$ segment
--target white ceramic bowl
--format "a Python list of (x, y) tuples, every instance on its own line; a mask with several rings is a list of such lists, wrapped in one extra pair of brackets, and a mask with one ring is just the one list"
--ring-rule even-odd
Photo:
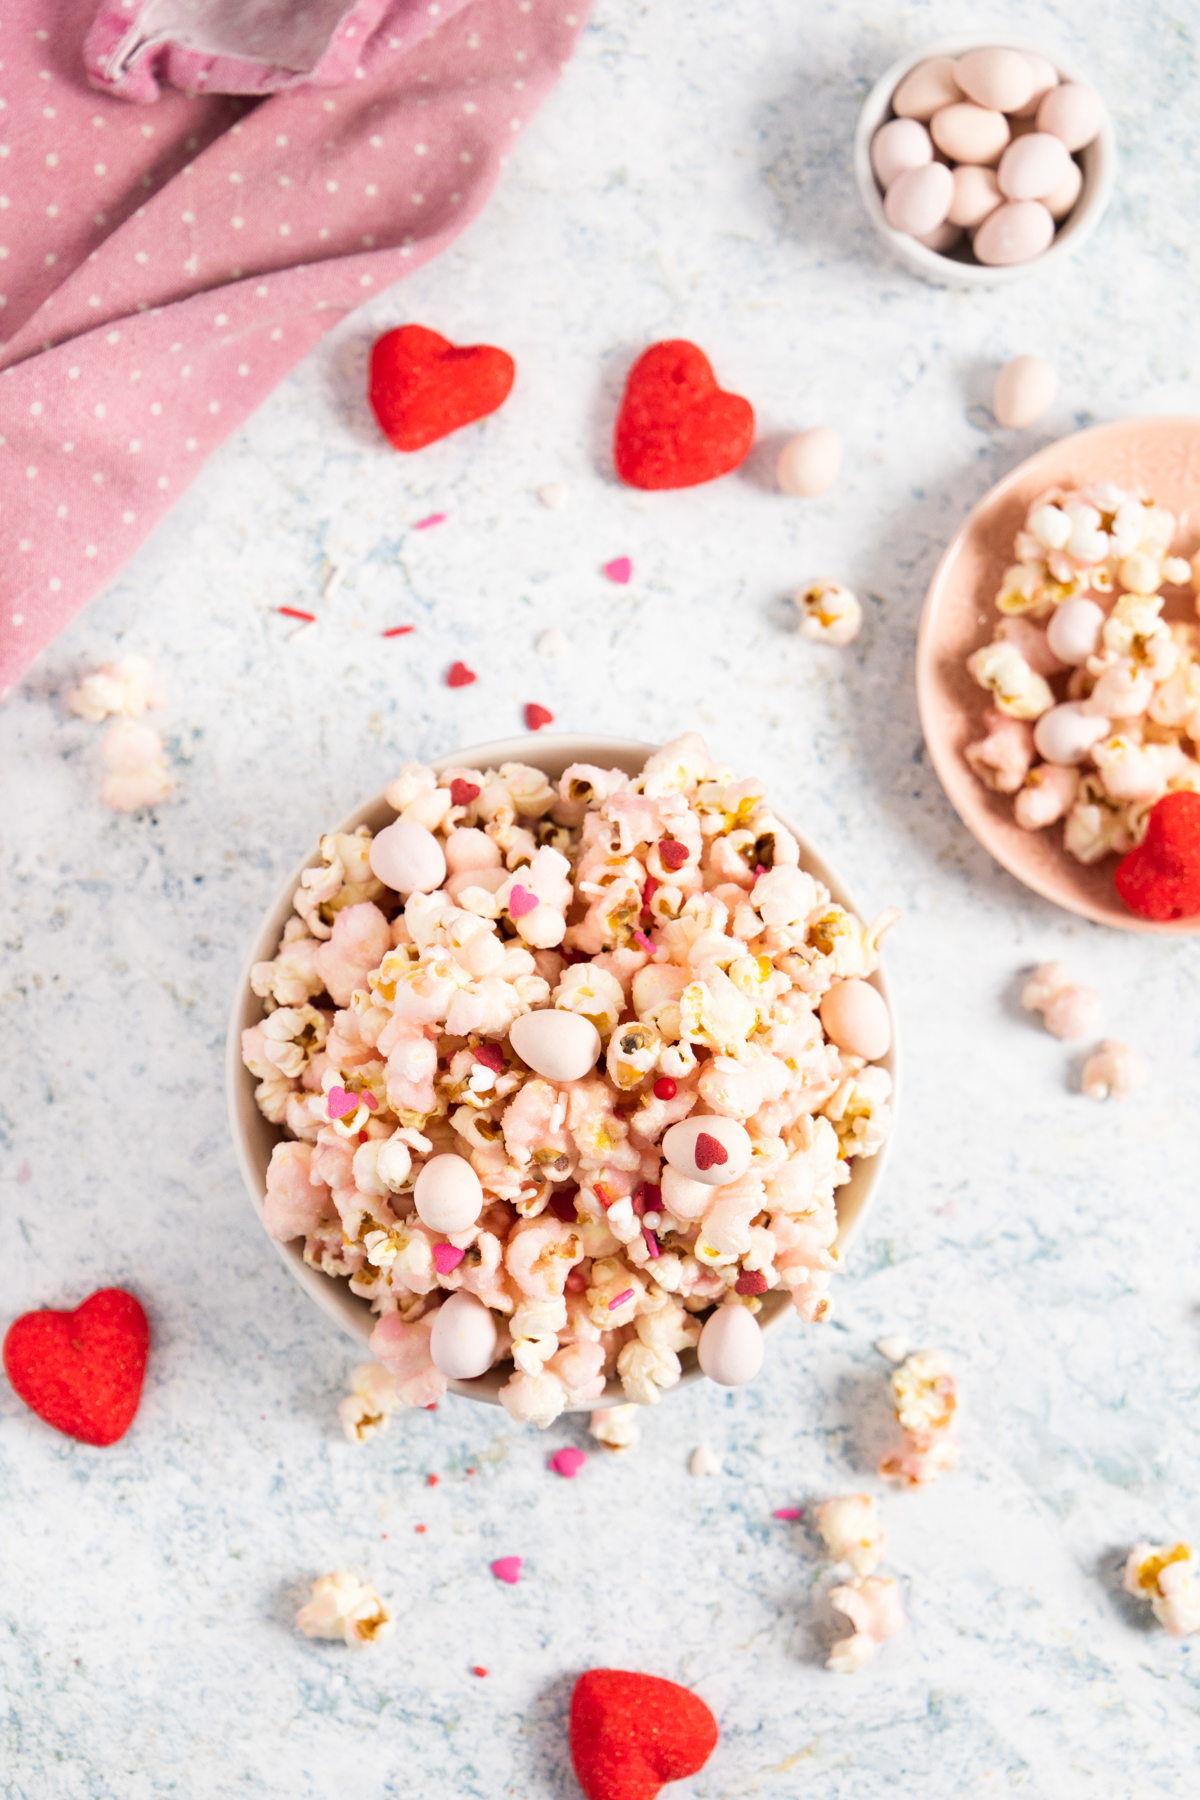
[[(261, 1224), (267, 1170), (273, 1148), (286, 1134), (263, 1117), (254, 1098), (255, 1081), (241, 1061), (241, 1032), (263, 1017), (262, 1004), (249, 985), (251, 966), (274, 957), (303, 870), (315, 863), (315, 856), (307, 858), (289, 877), (259, 927), (236, 989), (227, 1040), (226, 1081), (229, 1116), (239, 1163), (250, 1199)], [(490, 768), (512, 760), (538, 767), (556, 780), (571, 763), (584, 762), (636, 773), (655, 747), (635, 740), (540, 734), (469, 747), (429, 762), (434, 771), (452, 767)], [(346, 1281), (328, 1276), (305, 1263), (299, 1240), (285, 1245), (271, 1240), (288, 1270), (317, 1306), (364, 1348), (377, 1320), (366, 1299), (352, 1293)], [(858, 1228), (884, 1171), (889, 1144), (872, 1159), (857, 1161), (850, 1181), (837, 1191), (838, 1247), (843, 1252)], [(802, 866), (824, 883), (839, 904), (858, 912), (838, 875), (786, 818), (782, 820), (799, 840)], [(507, 1363), (472, 1381), (449, 1381), (450, 1392), (497, 1405), (499, 1390), (512, 1373)], [(335, 830), (350, 833), (363, 823), (376, 832), (396, 816), (381, 793), (354, 811)], [(758, 1319), (766, 1329), (792, 1312), (789, 1295), (779, 1290), (766, 1294)], [(897, 1086), (898, 1054), (895, 1013), (882, 969), (872, 979), (886, 1001), (892, 1020), (892, 1048), (883, 1062)], [(602, 1400), (572, 1410), (583, 1411), (624, 1403), (625, 1396), (619, 1380), (610, 1380)], [(695, 1350), (684, 1351), (681, 1386), (701, 1378)]]
[(1059, 226), (1052, 244), (1042, 255), (1023, 263), (989, 267), (936, 252), (889, 225), (883, 210), (883, 197), (871, 166), (870, 149), (875, 132), (890, 116), (892, 97), (903, 78), (919, 64), (935, 56), (957, 57), (973, 49), (996, 45), (1046, 56), (1064, 79), (1092, 85), (1086, 76), (1043, 46), (1002, 31), (949, 36), (930, 43), (896, 61), (877, 81), (862, 108), (854, 141), (854, 170), (865, 210), (889, 249), (910, 271), (934, 285), (974, 288), (993, 287), (1044, 273), (1081, 247), (1093, 233), (1109, 202), (1115, 184), (1117, 156), (1113, 125), (1106, 109), (1100, 135), (1079, 154), (1084, 183), (1074, 209)]

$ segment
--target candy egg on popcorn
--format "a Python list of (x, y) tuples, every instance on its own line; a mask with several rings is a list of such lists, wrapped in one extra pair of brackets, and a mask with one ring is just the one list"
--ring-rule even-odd
[[(379, 1319), (370, 1340), (387, 1406), (364, 1388), (345, 1424), (358, 1437), (394, 1406), (429, 1405), (466, 1372), (500, 1364), (510, 1372), (499, 1396), (512, 1418), (546, 1427), (565, 1409), (591, 1406), (615, 1377), (631, 1403), (653, 1404), (681, 1379), (680, 1355), (729, 1307), (754, 1331), (762, 1294), (782, 1287), (806, 1322), (830, 1316), (829, 1279), (837, 1266), (835, 1194), (856, 1158), (875, 1155), (891, 1128), (887, 1070), (826, 1034), (820, 1009), (831, 990), (853, 995), (874, 971), (893, 909), (867, 927), (799, 866), (799, 847), (754, 780), (737, 779), (690, 733), (651, 755), (638, 775), (573, 764), (556, 783), (525, 764), (442, 772), (408, 764), (386, 792), (397, 814), (384, 855), (366, 828), (321, 839), (321, 866), (306, 871), (274, 958), (251, 971), (266, 1016), (243, 1034), (243, 1054), (263, 1113), (286, 1132), (268, 1167), (263, 1224), (280, 1243), (303, 1238), (305, 1261), (369, 1300)], [(747, 1353), (719, 1370), (723, 1379), (749, 1380), (762, 1358)], [(440, 1328), (442, 1309), (456, 1295), (471, 1312)], [(444, 868), (441, 885), (426, 892), (414, 881)]]

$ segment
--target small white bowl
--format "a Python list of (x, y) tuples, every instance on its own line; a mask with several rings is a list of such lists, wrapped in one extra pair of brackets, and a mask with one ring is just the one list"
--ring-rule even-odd
[(883, 210), (883, 198), (871, 165), (870, 150), (875, 131), (889, 118), (893, 94), (909, 71), (934, 56), (957, 57), (971, 50), (996, 45), (1046, 56), (1064, 80), (1094, 85), (1058, 55), (1049, 55), (1043, 46), (1000, 32), (955, 35), (934, 41), (896, 61), (874, 85), (860, 113), (854, 144), (854, 170), (865, 210), (883, 240), (910, 271), (934, 285), (984, 289), (1037, 275), (1080, 248), (1094, 232), (1112, 196), (1116, 176), (1117, 154), (1113, 124), (1106, 108), (1100, 133), (1079, 155), (1083, 173), (1083, 185), (1074, 209), (1059, 226), (1051, 246), (1039, 256), (1022, 263), (990, 267), (936, 252), (889, 225)]
[[(261, 1224), (267, 1171), (273, 1148), (286, 1134), (263, 1117), (254, 1098), (255, 1081), (241, 1060), (241, 1033), (263, 1017), (262, 1003), (249, 985), (252, 965), (274, 957), (302, 872), (317, 860), (310, 856), (291, 874), (260, 925), (236, 988), (226, 1046), (226, 1087), (229, 1116), (238, 1161), (252, 1205)], [(429, 761), (435, 772), (454, 767), (489, 768), (514, 760), (540, 768), (554, 781), (576, 761), (637, 773), (655, 747), (635, 740), (539, 734), (470, 747)], [(364, 1349), (377, 1319), (367, 1299), (352, 1293), (346, 1280), (331, 1277), (305, 1263), (300, 1241), (283, 1244), (270, 1240), (293, 1278), (317, 1305)], [(838, 1247), (843, 1253), (861, 1222), (884, 1171), (891, 1138), (874, 1158), (856, 1161), (851, 1179), (837, 1191)], [(838, 904), (858, 912), (841, 879), (788, 820), (782, 819), (799, 841), (802, 866), (825, 884)], [(499, 1389), (511, 1376), (506, 1363), (473, 1380), (448, 1382), (449, 1391), (482, 1402), (499, 1404)], [(364, 823), (376, 832), (396, 816), (383, 794), (376, 795), (334, 828), (348, 834)], [(871, 978), (886, 1002), (892, 1021), (892, 1047), (882, 1062), (893, 1078), (893, 1110), (898, 1096), (898, 1050), (895, 1011), (882, 968)], [(788, 1293), (777, 1289), (765, 1295), (758, 1322), (766, 1330), (792, 1312)], [(569, 1410), (588, 1411), (625, 1403), (620, 1380), (610, 1379), (602, 1399)], [(701, 1378), (695, 1350), (683, 1351), (681, 1386)]]

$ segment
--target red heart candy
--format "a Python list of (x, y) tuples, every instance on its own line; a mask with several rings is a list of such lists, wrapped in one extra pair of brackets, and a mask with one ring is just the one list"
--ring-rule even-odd
[(55, 1429), (90, 1445), (107, 1446), (121, 1439), (134, 1419), (140, 1398), (149, 1343), (149, 1329), (145, 1312), (136, 1298), (119, 1288), (98, 1290), (74, 1311), (43, 1310), (24, 1314), (10, 1326), (3, 1344), (4, 1366), (13, 1388), (30, 1409)]
[(694, 1158), (697, 1168), (704, 1170), (725, 1164), (728, 1160), (728, 1152), (723, 1144), (712, 1135), (702, 1131), (697, 1136), (694, 1147)]
[(538, 703), (531, 703), (526, 705), (524, 713), (526, 726), (531, 731), (536, 731), (554, 722), (554, 714)]
[(478, 785), (470, 782), (463, 778), (453, 778), (451, 785), (451, 795), (452, 805), (456, 807), (465, 807), (471, 804), (479, 795), (481, 790)]
[(516, 373), (513, 359), (503, 350), (487, 345), (457, 347), (438, 333), (416, 324), (391, 330), (375, 342), (371, 352), (368, 397), (380, 427), (397, 451), (413, 452), (498, 409), (510, 393)]
[(472, 684), (477, 680), (477, 674), (472, 671), (461, 661), (456, 661), (451, 666), (446, 676), (446, 685), (452, 688), (457, 688)]
[(616, 424), (614, 451), (617, 473), (625, 483), (643, 489), (675, 489), (708, 482), (738, 467), (749, 453), (754, 437), (754, 410), (744, 398), (720, 390), (707, 359), (696, 346), (682, 339), (653, 344), (638, 360), (629, 373)]
[(1136, 914), (1159, 922), (1200, 915), (1200, 795), (1189, 791), (1167, 793), (1152, 806), (1143, 842), (1121, 860), (1113, 876), (1121, 900)]
[(670, 1681), (637, 1673), (603, 1669), (586, 1672), (575, 1684), (570, 1709), (570, 1747), (574, 1768), (587, 1800), (654, 1800), (664, 1783), (689, 1776), (701, 1770), (718, 1741), (718, 1728), (712, 1713), (694, 1693)]

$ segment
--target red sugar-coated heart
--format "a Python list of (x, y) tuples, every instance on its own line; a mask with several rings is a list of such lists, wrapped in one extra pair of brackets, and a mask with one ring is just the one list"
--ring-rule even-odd
[(574, 1768), (587, 1800), (653, 1800), (664, 1784), (699, 1772), (711, 1754), (719, 1737), (716, 1719), (700, 1699), (688, 1690), (662, 1678), (609, 1669), (587, 1671), (575, 1684), (570, 1709), (570, 1747)]
[(1132, 912), (1151, 920), (1164, 921), (1200, 915), (1200, 795), (1187, 791), (1164, 794), (1152, 807), (1143, 842), (1122, 859), (1113, 875), (1117, 892)]
[(697, 1136), (694, 1148), (694, 1159), (697, 1167), (704, 1170), (725, 1164), (728, 1160), (728, 1152), (723, 1144), (715, 1137), (705, 1132), (700, 1132)]
[(371, 352), (368, 397), (380, 427), (397, 451), (412, 452), (498, 409), (512, 388), (515, 372), (514, 360), (503, 350), (487, 345), (458, 347), (434, 331), (416, 324), (391, 330), (375, 342)]
[(536, 703), (526, 705), (524, 713), (527, 729), (534, 731), (538, 730), (554, 722), (554, 715), (547, 708)]
[(457, 661), (451, 665), (446, 677), (446, 685), (452, 688), (457, 688), (472, 684), (477, 680), (477, 674), (472, 671), (461, 661)]
[(479, 795), (481, 790), (478, 785), (470, 782), (463, 778), (454, 778), (451, 784), (451, 795), (452, 805), (456, 807), (465, 807), (471, 804)]
[(130, 1427), (138, 1407), (149, 1345), (149, 1329), (145, 1312), (136, 1298), (119, 1288), (98, 1290), (74, 1311), (41, 1310), (22, 1315), (8, 1328), (3, 1347), (4, 1368), (14, 1389), (30, 1409), (55, 1429), (90, 1445), (106, 1446), (117, 1442)]
[(660, 859), (664, 867), (671, 871), (678, 871), (688, 861), (688, 849), (682, 842), (668, 838), (659, 841), (658, 848)]
[(754, 410), (745, 399), (718, 388), (709, 361), (696, 346), (684, 340), (671, 340), (652, 345), (630, 370), (616, 423), (614, 453), (617, 473), (626, 484), (643, 489), (676, 489), (710, 481), (738, 467), (750, 451), (754, 434)]

